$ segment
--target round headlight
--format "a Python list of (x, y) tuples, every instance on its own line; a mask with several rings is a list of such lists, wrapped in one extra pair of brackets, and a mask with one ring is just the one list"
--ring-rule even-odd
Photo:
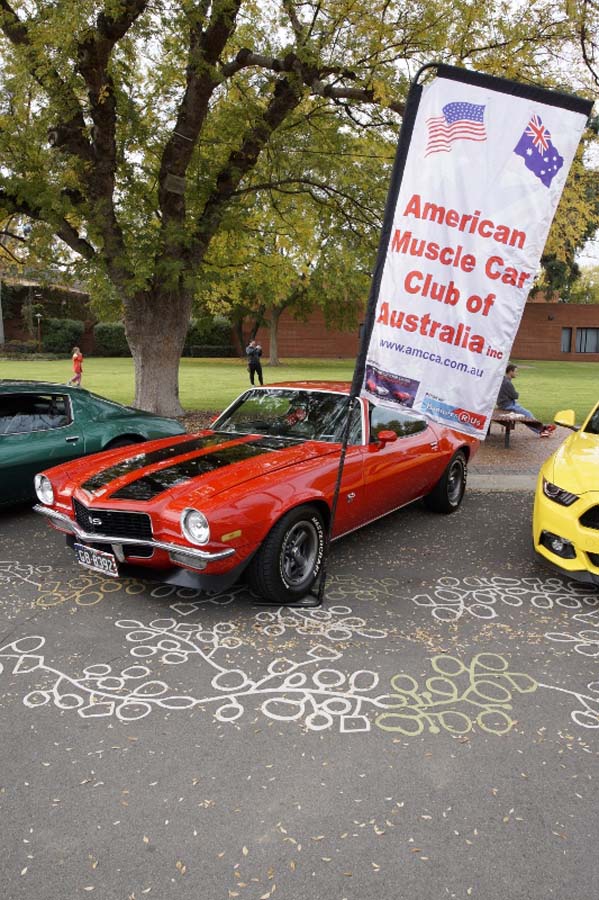
[(209, 542), (210, 538), (210, 531), (208, 521), (204, 514), (192, 508), (186, 508), (181, 515), (181, 525), (182, 531), (187, 540), (195, 544), (205, 544)]
[(36, 494), (41, 503), (49, 506), (54, 503), (54, 495), (52, 485), (50, 481), (46, 476), (37, 474), (34, 478), (34, 485)]

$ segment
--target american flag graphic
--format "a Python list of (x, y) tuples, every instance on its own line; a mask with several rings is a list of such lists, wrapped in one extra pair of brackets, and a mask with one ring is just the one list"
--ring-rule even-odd
[(457, 140), (485, 141), (487, 137), (484, 122), (485, 105), (459, 101), (446, 104), (442, 109), (443, 115), (429, 118), (426, 122), (428, 130), (428, 138), (424, 156), (441, 151), (450, 152), (452, 143)]

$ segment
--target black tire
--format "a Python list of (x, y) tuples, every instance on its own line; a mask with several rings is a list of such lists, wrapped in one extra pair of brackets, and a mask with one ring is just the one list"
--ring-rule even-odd
[(458, 451), (451, 459), (443, 475), (435, 487), (424, 499), (425, 505), (432, 511), (445, 514), (455, 513), (460, 507), (466, 489), (467, 473), (467, 462), (463, 451)]
[(319, 574), (323, 559), (325, 542), (325, 529), (321, 513), (313, 505), (303, 505), (288, 512), (274, 525), (251, 562), (247, 572), (247, 579), (253, 591), (269, 602), (285, 605), (300, 600), (310, 592)]
[(143, 438), (127, 437), (119, 437), (121, 438), (116, 438), (109, 442), (104, 449), (106, 450), (110, 450), (127, 446), (142, 442), (145, 440)]

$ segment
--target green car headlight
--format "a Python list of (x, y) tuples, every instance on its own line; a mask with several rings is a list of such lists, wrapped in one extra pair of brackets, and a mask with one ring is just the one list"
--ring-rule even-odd
[(44, 475), (37, 474), (34, 478), (34, 486), (36, 494), (41, 503), (48, 506), (52, 505), (54, 502), (54, 495), (52, 485), (49, 479)]
[(181, 515), (181, 528), (184, 535), (189, 542), (195, 544), (205, 544), (209, 542), (210, 538), (210, 530), (208, 521), (205, 515), (199, 511), (192, 508), (186, 508)]
[(579, 496), (565, 490), (543, 478), (543, 493), (550, 499), (559, 504), (567, 507), (573, 504), (577, 500), (579, 499)]

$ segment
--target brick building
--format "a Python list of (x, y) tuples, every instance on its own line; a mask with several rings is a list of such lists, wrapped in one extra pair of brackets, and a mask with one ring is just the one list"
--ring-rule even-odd
[[(599, 304), (565, 304), (536, 293), (526, 304), (511, 354), (513, 358), (599, 362)], [(83, 320), (85, 329), (81, 344), (86, 355), (94, 353), (93, 327), (95, 320), (88, 306), (88, 297), (84, 293), (62, 288), (36, 290), (37, 297), (31, 297), (37, 284), (21, 280), (18, 286), (13, 286), (13, 303), (8, 302), (5, 290), (4, 315), (5, 341), (35, 338), (35, 330), (27, 329), (22, 312), (22, 305), (38, 301), (45, 316), (68, 317)], [(359, 326), (342, 330), (328, 329), (321, 311), (316, 309), (305, 322), (295, 320), (287, 310), (281, 314), (278, 331), (278, 352), (280, 358), (356, 358), (359, 342)], [(270, 343), (268, 326), (258, 330), (257, 339), (262, 346), (265, 359), (269, 356)]]
[[(512, 350), (512, 357), (518, 359), (561, 360), (599, 362), (599, 304), (566, 304), (545, 299), (542, 295), (537, 295), (527, 302)], [(312, 314), (306, 322), (297, 322), (285, 311), (281, 316), (278, 333), (278, 350), (280, 358), (353, 358), (357, 354), (359, 339), (359, 327), (343, 331), (327, 329), (321, 311)], [(268, 328), (263, 328), (258, 331), (257, 340), (262, 345), (265, 358), (269, 356), (269, 339)]]

